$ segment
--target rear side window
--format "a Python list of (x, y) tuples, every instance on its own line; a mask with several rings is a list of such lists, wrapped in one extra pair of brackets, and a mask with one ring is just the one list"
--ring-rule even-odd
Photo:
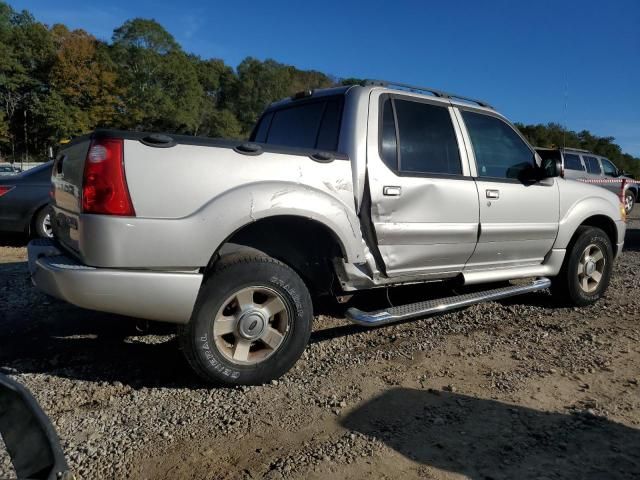
[(380, 154), (385, 164), (393, 170), (409, 173), (458, 175), (462, 173), (461, 162), (457, 142), (450, 115), (447, 108), (420, 102), (388, 98), (383, 101), (382, 110), (382, 121), (380, 139)]
[(395, 121), (392, 101), (390, 98), (386, 98), (383, 103), (382, 124), (379, 149), (381, 157), (386, 166), (395, 171), (398, 167), (397, 154), (397, 145)]
[(450, 115), (447, 108), (424, 103), (402, 100), (394, 100), (398, 125), (400, 150), (399, 167), (401, 171), (444, 174), (461, 174), (462, 170), (458, 147)]
[(584, 171), (584, 168), (582, 164), (579, 156), (574, 154), (564, 154), (564, 168), (571, 170)]
[(600, 165), (598, 161), (595, 157), (589, 156), (583, 156), (583, 159), (585, 163), (586, 167), (588, 173), (592, 174), (596, 174), (598, 175), (602, 173), (602, 171)]
[(343, 97), (334, 97), (323, 100), (288, 105), (284, 108), (266, 113), (260, 120), (250, 140), (263, 143), (301, 148), (327, 150), (335, 151), (338, 147), (339, 133), (342, 113)]
[(522, 171), (534, 165), (534, 154), (517, 133), (506, 123), (498, 118), (491, 116), (468, 111), (462, 111), (462, 115), (473, 145), (479, 177), (487, 177), (511, 179), (518, 179)]

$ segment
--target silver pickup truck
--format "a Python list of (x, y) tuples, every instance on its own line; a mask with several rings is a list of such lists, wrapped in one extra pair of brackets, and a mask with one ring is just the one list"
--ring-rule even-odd
[[(361, 290), (412, 283), (443, 282), (459, 285), (487, 284), (479, 291), (375, 311), (346, 310), (346, 318), (361, 325), (380, 325), (550, 287), (561, 302), (581, 306), (599, 300), (609, 284), (613, 262), (623, 247), (626, 215), (616, 195), (598, 187), (560, 178), (560, 162), (543, 161), (512, 124), (486, 103), (431, 89), (376, 81), (364, 85), (303, 92), (267, 107), (247, 143), (172, 135), (101, 130), (72, 141), (58, 155), (53, 168), (54, 241), (35, 240), (29, 244), (29, 265), (34, 284), (43, 291), (84, 308), (179, 324), (180, 344), (191, 367), (207, 381), (225, 384), (258, 384), (278, 377), (290, 369), (303, 352), (311, 333), (314, 298), (329, 294), (344, 299)], [(504, 286), (505, 280), (526, 279)]]

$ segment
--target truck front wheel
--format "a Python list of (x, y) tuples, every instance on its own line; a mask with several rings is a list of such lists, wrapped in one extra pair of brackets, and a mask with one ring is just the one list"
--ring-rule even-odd
[(603, 296), (609, 284), (613, 266), (613, 251), (611, 241), (604, 231), (595, 227), (581, 226), (577, 231), (574, 239), (567, 250), (563, 266), (558, 276), (552, 279), (552, 294), (562, 303), (578, 306), (586, 306), (594, 303)]
[(261, 384), (276, 379), (288, 371), (303, 353), (310, 337), (313, 315), (310, 295), (302, 279), (288, 266), (268, 256), (254, 252), (233, 254), (220, 260), (202, 286), (190, 322), (180, 329), (181, 346), (187, 360), (196, 373), (206, 381), (214, 384), (235, 385)]

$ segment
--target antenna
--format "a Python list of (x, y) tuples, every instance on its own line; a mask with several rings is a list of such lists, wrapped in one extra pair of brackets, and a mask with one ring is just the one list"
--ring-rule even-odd
[(564, 97), (563, 128), (563, 149), (567, 148), (566, 147), (566, 136), (567, 124), (568, 102), (568, 94), (569, 86), (568, 73), (566, 68), (565, 70), (565, 88)]

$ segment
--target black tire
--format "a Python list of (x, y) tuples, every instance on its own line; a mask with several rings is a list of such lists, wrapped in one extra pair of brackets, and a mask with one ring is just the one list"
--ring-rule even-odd
[(51, 214), (52, 210), (49, 206), (45, 206), (38, 211), (36, 213), (33, 220), (33, 231), (37, 237), (44, 238), (52, 238), (53, 234), (51, 228)]
[(628, 190), (625, 193), (625, 201), (624, 203), (625, 207), (625, 211), (628, 215), (632, 211), (635, 204), (636, 198), (632, 191)]
[[(558, 276), (552, 278), (552, 294), (559, 303), (581, 307), (593, 304), (603, 296), (610, 282), (613, 265), (613, 250), (611, 241), (604, 231), (596, 227), (580, 226), (567, 250), (563, 266)], [(603, 270), (599, 281), (592, 291), (586, 291), (580, 284), (578, 269), (583, 254), (589, 245), (594, 245), (602, 252), (604, 261)]]
[[(277, 260), (254, 251), (232, 254), (219, 260), (210, 275), (201, 287), (190, 322), (186, 325), (179, 328), (180, 345), (188, 362), (195, 372), (206, 382), (221, 385), (253, 385), (262, 384), (278, 378), (288, 371), (301, 356), (308, 343), (312, 326), (313, 314), (311, 297), (307, 288), (301, 278), (290, 268)], [(258, 363), (250, 365), (239, 365), (228, 358), (218, 347), (214, 335), (214, 323), (216, 316), (235, 293), (253, 287), (260, 288), (264, 287), (276, 293), (285, 306), (288, 326), (279, 346), (269, 356)]]

